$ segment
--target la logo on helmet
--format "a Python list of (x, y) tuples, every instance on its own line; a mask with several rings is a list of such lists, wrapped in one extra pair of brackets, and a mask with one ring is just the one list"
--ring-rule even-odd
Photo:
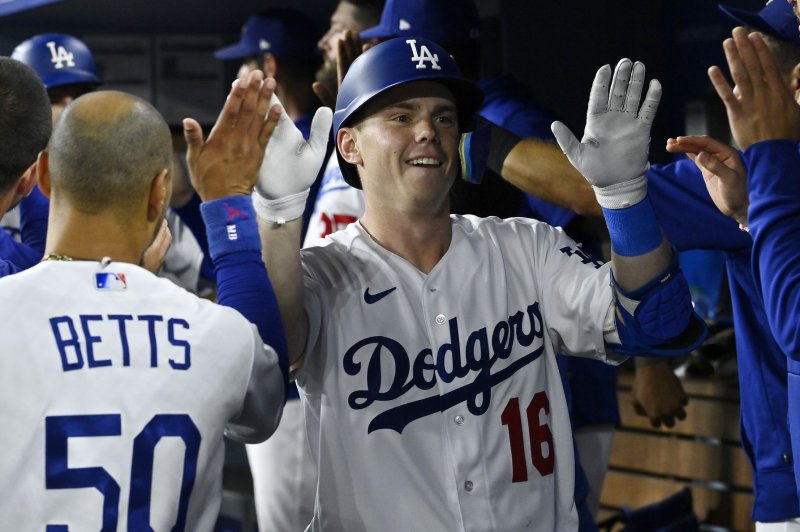
[(46, 44), (50, 51), (51, 55), (51, 61), (55, 66), (56, 69), (61, 69), (65, 66), (72, 67), (76, 67), (73, 58), (73, 53), (69, 52), (62, 46), (56, 47), (56, 41), (51, 41), (46, 43)]
[(405, 41), (410, 45), (413, 54), (411, 58), (412, 61), (417, 62), (416, 69), (427, 69), (426, 61), (430, 61), (432, 70), (440, 70), (441, 68), (438, 63), (438, 54), (432, 54), (426, 45), (421, 45), (418, 52), (415, 39), (410, 39)]

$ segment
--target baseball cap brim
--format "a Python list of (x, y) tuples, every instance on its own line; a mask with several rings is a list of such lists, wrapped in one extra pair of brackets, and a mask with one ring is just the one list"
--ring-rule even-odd
[(787, 37), (779, 32), (762, 18), (759, 13), (729, 6), (719, 3), (718, 8), (731, 18), (742, 25), (783, 40)]
[(390, 30), (392, 29), (384, 26), (379, 24), (379, 25), (364, 30), (359, 33), (359, 37), (362, 39), (371, 39), (376, 38), (381, 39), (385, 39), (399, 36), (399, 34)]
[(254, 51), (251, 46), (249, 46), (241, 42), (221, 48), (214, 52), (215, 59), (224, 60), (229, 60), (240, 59), (251, 56), (258, 55), (259, 51)]

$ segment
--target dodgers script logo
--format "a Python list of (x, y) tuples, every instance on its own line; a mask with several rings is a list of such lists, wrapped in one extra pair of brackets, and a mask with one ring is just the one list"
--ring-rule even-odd
[[(423, 391), (436, 387), (437, 378), (446, 383), (473, 373), (474, 379), (470, 383), (441, 395), (434, 395), (385, 410), (374, 417), (369, 423), (368, 433), (381, 429), (392, 429), (399, 433), (413, 421), (466, 402), (468, 410), (475, 415), (482, 415), (489, 409), (492, 387), (508, 379), (518, 371), (540, 357), (543, 352), (543, 323), (538, 302), (533, 302), (524, 312), (520, 310), (494, 326), (491, 332), (485, 327), (469, 333), (463, 352), (460, 344), (458, 317), (449, 320), (450, 342), (440, 346), (435, 354), (431, 348), (425, 348), (412, 359), (398, 341), (382, 336), (374, 336), (358, 341), (347, 350), (343, 358), (343, 369), (348, 375), (356, 376), (364, 370), (366, 375), (366, 389), (353, 391), (348, 398), (348, 405), (355, 410), (365, 409), (379, 401), (392, 401), (402, 396), (415, 387)], [(508, 359), (514, 351), (516, 343), (522, 347), (532, 347), (532, 351), (516, 358), (503, 369), (492, 372), (492, 368), (498, 361)], [(382, 379), (383, 374), (393, 375), (388, 386)]]
[(438, 63), (438, 54), (432, 54), (426, 45), (420, 45), (419, 51), (417, 50), (416, 41), (415, 39), (410, 39), (405, 41), (410, 45), (412, 52), (411, 62), (417, 62), (416, 69), (427, 69), (426, 61), (430, 61), (432, 70), (442, 70)]
[(73, 53), (69, 52), (62, 46), (56, 47), (55, 41), (46, 42), (46, 45), (49, 49), (51, 54), (51, 61), (55, 66), (56, 69), (62, 69), (65, 65), (69, 67), (76, 67), (73, 58)]

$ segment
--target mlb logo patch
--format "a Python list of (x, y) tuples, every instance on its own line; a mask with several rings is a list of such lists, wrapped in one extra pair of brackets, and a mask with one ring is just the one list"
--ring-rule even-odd
[(105, 272), (100, 272), (95, 274), (96, 280), (96, 287), (98, 290), (119, 291), (127, 290), (127, 282), (123, 273)]

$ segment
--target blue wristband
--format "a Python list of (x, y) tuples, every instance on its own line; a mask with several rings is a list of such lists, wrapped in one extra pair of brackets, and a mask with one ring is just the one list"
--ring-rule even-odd
[(261, 245), (256, 217), (250, 196), (241, 195), (217, 199), (201, 204), (200, 208), (206, 227), (211, 258), (215, 261), (221, 256), (233, 251), (252, 250), (261, 251)]
[(610, 209), (602, 208), (610, 236), (612, 250), (618, 255), (629, 257), (642, 255), (655, 249), (661, 244), (662, 234), (649, 198), (645, 197), (644, 200), (632, 206), (620, 209)]

